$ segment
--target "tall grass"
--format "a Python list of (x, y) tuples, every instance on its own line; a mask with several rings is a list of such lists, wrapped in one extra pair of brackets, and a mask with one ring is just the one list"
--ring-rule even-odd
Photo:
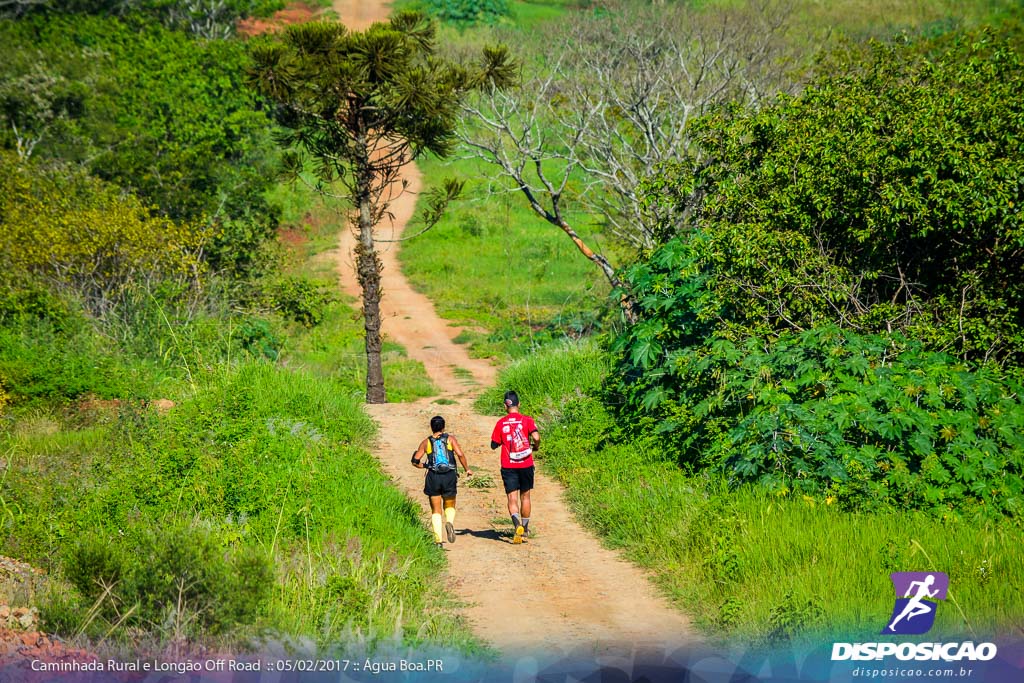
[[(472, 650), (476, 645), (443, 595), (443, 558), (433, 546), (413, 503), (391, 485), (367, 449), (375, 428), (356, 401), (324, 377), (250, 362), (209, 371), (198, 385), (199, 390), (163, 417), (139, 404), (123, 404), (106, 420), (97, 419), (89, 429), (75, 430), (75, 416), (53, 413), (2, 425), (0, 447), (9, 464), (0, 491), (9, 514), (0, 527), (4, 549), (72, 580), (68, 572), (123, 565), (122, 575), (135, 578), (166, 570), (145, 563), (184, 564), (188, 548), (170, 538), (167, 552), (150, 553), (152, 530), (194, 529), (225, 549), (263, 556), (277, 575), (253, 625), (235, 624), (235, 634), (265, 629), (279, 637), (373, 648), (396, 640), (407, 644), (429, 641)], [(144, 629), (154, 638), (170, 637), (163, 624), (105, 621), (88, 610), (92, 603), (78, 592), (90, 582), (70, 583), (43, 607), (48, 625), (64, 635), (73, 635), (89, 619), (86, 633), (120, 638)], [(123, 596), (160, 607), (162, 598), (137, 580), (122, 583)], [(223, 591), (237, 590), (230, 582), (220, 589), (222, 598), (203, 609), (232, 604)], [(98, 540), (83, 551), (76, 541), (84, 536)], [(222, 623), (207, 617), (183, 623)], [(205, 634), (192, 630), (188, 636), (201, 639)]]
[(566, 397), (586, 395), (596, 390), (610, 369), (608, 355), (601, 351), (594, 339), (581, 342), (568, 342), (547, 348), (527, 358), (514, 361), (502, 370), (498, 384), (485, 390), (476, 400), (474, 406), (476, 410), (484, 414), (503, 415), (503, 393), (509, 390), (516, 391), (524, 405), (533, 410), (551, 410)]
[(724, 479), (686, 474), (660, 446), (656, 433), (643, 440), (621, 441), (610, 412), (586, 392), (607, 370), (607, 361), (591, 361), (592, 371), (573, 370), (595, 351), (582, 348), (542, 354), (515, 364), (499, 381), (499, 386), (522, 386), (526, 397), (540, 405), (545, 444), (537, 459), (567, 485), (569, 501), (582, 520), (612, 545), (652, 572), (661, 588), (713, 638), (756, 643), (819, 638), (824, 634), (876, 639), (891, 611), (894, 596), (889, 574), (895, 571), (944, 571), (950, 575), (951, 596), (939, 610), (936, 631), (947, 634), (993, 634), (1023, 627), (1024, 599), (1017, 587), (1024, 581), (1024, 555), (1018, 523), (966, 520), (952, 513), (944, 518), (899, 509), (861, 515), (840, 510), (830, 499), (772, 495), (755, 487), (730, 487)]

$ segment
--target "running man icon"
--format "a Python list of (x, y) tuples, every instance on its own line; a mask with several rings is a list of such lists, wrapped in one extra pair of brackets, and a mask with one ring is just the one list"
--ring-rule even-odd
[(948, 590), (948, 576), (940, 572), (898, 572), (890, 575), (898, 597), (901, 593), (903, 598), (897, 598), (890, 621), (883, 634), (922, 634), (928, 631), (934, 623), (937, 604), (936, 600), (945, 600)]

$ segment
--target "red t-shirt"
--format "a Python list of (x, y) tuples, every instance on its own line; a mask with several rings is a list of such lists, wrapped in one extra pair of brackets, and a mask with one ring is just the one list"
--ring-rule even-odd
[(501, 444), (501, 467), (508, 468), (524, 468), (533, 466), (532, 449), (528, 436), (537, 430), (534, 420), (529, 416), (518, 413), (511, 413), (498, 421), (493, 430), (491, 440)]

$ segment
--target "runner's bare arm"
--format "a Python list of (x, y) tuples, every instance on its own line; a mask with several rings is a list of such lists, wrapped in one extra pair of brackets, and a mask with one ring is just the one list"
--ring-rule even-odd
[(467, 477), (471, 477), (473, 473), (467, 462), (464, 454), (454, 435), (450, 435), (449, 440), (454, 451), (466, 472)]
[(529, 434), (529, 439), (534, 449), (539, 449), (539, 446), (541, 439), (539, 431), (535, 430)]
[(422, 459), (426, 451), (427, 440), (424, 439), (412, 457), (412, 464), (418, 468), (423, 468), (426, 466), (422, 463)]

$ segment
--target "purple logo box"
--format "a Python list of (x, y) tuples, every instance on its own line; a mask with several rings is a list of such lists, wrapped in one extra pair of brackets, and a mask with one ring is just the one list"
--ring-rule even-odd
[(919, 635), (928, 632), (934, 624), (938, 602), (947, 598), (949, 580), (947, 574), (940, 572), (897, 572), (890, 575), (896, 594), (896, 598), (892, 614), (883, 634)]
[(911, 584), (917, 582), (926, 583), (929, 576), (933, 577), (930, 587), (931, 591), (939, 591), (929, 600), (946, 600), (949, 584), (949, 578), (947, 574), (942, 572), (895, 572), (891, 574), (891, 579), (894, 586), (897, 598), (904, 598), (910, 589)]

